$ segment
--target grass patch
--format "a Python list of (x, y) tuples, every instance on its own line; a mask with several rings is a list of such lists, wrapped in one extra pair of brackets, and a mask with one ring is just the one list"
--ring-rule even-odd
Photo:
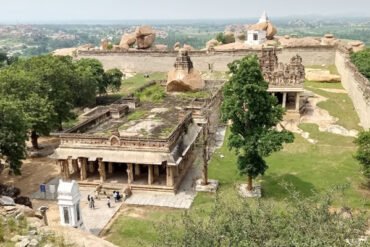
[(154, 102), (152, 103), (158, 102), (162, 102), (166, 95), (164, 88), (160, 85), (158, 84), (154, 84), (156, 85), (153, 85), (144, 89), (143, 91), (135, 93), (135, 97), (139, 98), (141, 102)]
[(331, 74), (339, 75), (338, 71), (335, 64), (330, 64), (332, 65), (323, 65), (325, 66), (320, 65), (316, 65), (306, 66), (306, 68), (312, 69), (316, 69), (329, 70)]
[(328, 111), (330, 114), (338, 119), (337, 123), (342, 126), (348, 129), (363, 130), (359, 125), (360, 120), (355, 110), (352, 102), (348, 95), (344, 93), (334, 93), (325, 91), (316, 87), (322, 87), (320, 83), (305, 83), (305, 88), (317, 94), (327, 98), (327, 100), (319, 103), (318, 104), (319, 107)]
[(145, 78), (143, 73), (137, 74), (134, 76), (130, 78), (123, 80), (122, 83), (119, 93), (122, 96), (126, 96), (130, 94), (135, 93), (136, 90), (154, 80), (162, 80), (166, 79), (166, 74), (161, 72), (157, 72), (149, 74), (149, 78)]
[(339, 82), (321, 82), (309, 81), (305, 81), (305, 87), (315, 88), (320, 89), (318, 88), (333, 89), (344, 89), (341, 83)]

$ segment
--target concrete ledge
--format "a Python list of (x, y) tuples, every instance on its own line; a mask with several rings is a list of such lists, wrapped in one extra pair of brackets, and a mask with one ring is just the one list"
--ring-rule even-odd
[(216, 192), (218, 188), (219, 182), (216, 180), (209, 179), (207, 185), (202, 185), (202, 179), (198, 179), (196, 182), (196, 185), (195, 190), (199, 192)]
[(247, 184), (241, 184), (239, 187), (239, 193), (242, 197), (249, 198), (260, 198), (261, 196), (261, 187), (262, 186), (258, 185), (253, 186), (253, 190), (252, 191), (248, 191), (247, 188)]

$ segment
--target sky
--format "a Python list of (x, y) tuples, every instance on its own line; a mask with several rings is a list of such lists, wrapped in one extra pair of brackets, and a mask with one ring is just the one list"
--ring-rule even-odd
[(259, 17), (263, 10), (267, 11), (270, 17), (283, 17), (309, 15), (336, 16), (355, 16), (370, 17), (370, 0), (0, 0), (0, 22), (13, 22), (18, 23), (27, 22), (50, 21), (55, 22), (59, 21), (118, 20), (161, 20), (168, 19), (172, 20), (181, 19), (231, 19)]

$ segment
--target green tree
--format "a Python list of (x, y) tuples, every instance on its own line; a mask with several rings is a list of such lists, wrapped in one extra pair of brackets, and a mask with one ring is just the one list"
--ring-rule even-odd
[(226, 40), (224, 35), (225, 34), (221, 32), (216, 35), (216, 40), (223, 44), (225, 44)]
[(0, 157), (2, 156), (9, 165), (11, 170), (16, 174), (20, 174), (20, 168), (23, 160), (26, 156), (26, 147), (25, 142), (27, 139), (27, 132), (28, 128), (24, 113), (22, 112), (22, 108), (19, 102), (6, 100), (4, 98), (0, 98)]
[(363, 75), (369, 79), (370, 79), (370, 48), (368, 48), (364, 50), (356, 53), (351, 54), (351, 61), (355, 64), (358, 69)]
[(116, 92), (114, 91), (119, 91), (122, 83), (122, 78), (123, 74), (119, 69), (115, 68), (113, 69), (107, 70), (104, 75), (104, 80), (107, 86), (111, 91)]
[(104, 70), (102, 65), (101, 62), (96, 59), (84, 58), (85, 59), (81, 59), (77, 62), (77, 66), (81, 66), (88, 70), (92, 73), (92, 78), (94, 82), (93, 82), (96, 86), (96, 93), (100, 95), (106, 93), (107, 85), (105, 80), (104, 79)]
[(367, 186), (370, 187), (370, 131), (362, 131), (357, 138), (354, 142), (355, 142), (356, 145), (357, 143), (358, 149), (355, 155), (355, 158), (359, 161), (363, 168), (363, 173), (367, 180)]
[(45, 86), (30, 73), (20, 69), (15, 66), (11, 66), (0, 71), (0, 95), (2, 98), (19, 102), (25, 115), (25, 118), (29, 125), (31, 132), (31, 140), (34, 148), (38, 149), (38, 143), (37, 141), (39, 134), (48, 134), (55, 125), (56, 114), (50, 101), (43, 92), (42, 87)]
[(224, 100), (222, 106), (222, 117), (224, 121), (232, 120), (232, 124), (230, 128), (231, 132), (229, 139), (229, 147), (235, 150), (238, 156), (237, 160), (239, 172), (248, 176), (248, 184), (247, 189), (252, 191), (252, 179), (259, 175), (263, 175), (268, 167), (263, 158), (282, 148), (284, 143), (293, 142), (294, 138), (293, 134), (287, 130), (278, 131), (276, 128), (277, 124), (282, 120), (284, 112), (281, 106), (279, 106), (276, 98), (267, 92), (268, 84), (263, 77), (256, 56), (248, 56), (240, 60), (236, 60), (228, 66), (231, 77), (224, 87)]
[(209, 213), (204, 216), (204, 211), (196, 210), (185, 212), (180, 219), (178, 217), (169, 219), (157, 227), (158, 238), (154, 246), (215, 247), (227, 246), (254, 247), (260, 246), (269, 247), (302, 246), (318, 247), (327, 246), (345, 247), (350, 246), (369, 246), (370, 240), (360, 242), (359, 238), (365, 235), (367, 228), (367, 215), (363, 212), (353, 213), (343, 208), (343, 212), (333, 212), (334, 205), (331, 203), (338, 197), (335, 189), (325, 195), (309, 198), (305, 198), (292, 191), (288, 202), (279, 202), (268, 200), (251, 201), (240, 197), (233, 197), (220, 195), (216, 199)]

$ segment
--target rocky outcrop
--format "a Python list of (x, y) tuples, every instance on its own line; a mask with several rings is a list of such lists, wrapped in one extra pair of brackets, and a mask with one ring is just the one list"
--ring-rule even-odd
[(121, 38), (119, 46), (122, 47), (126, 47), (127, 45), (127, 48), (132, 46), (134, 45), (136, 41), (136, 37), (135, 33), (125, 33)]
[(333, 34), (325, 34), (323, 38), (321, 40), (321, 45), (327, 45), (332, 46), (337, 44), (338, 42), (338, 41)]
[(359, 41), (352, 41), (347, 44), (351, 47), (351, 48), (353, 52), (358, 52), (364, 50), (366, 47), (364, 43), (365, 42)]
[(140, 49), (146, 49), (151, 47), (155, 40), (156, 36), (156, 34), (152, 27), (148, 26), (142, 26), (137, 28), (135, 34), (136, 34), (136, 38), (137, 48)]
[(117, 46), (113, 47), (113, 50), (119, 51), (120, 50), (126, 51), (127, 50), (135, 45), (135, 42), (138, 49), (147, 49), (151, 47), (154, 43), (156, 36), (156, 32), (149, 26), (139, 26), (141, 27), (137, 27), (136, 31), (132, 33), (126, 33), (121, 37), (120, 44)]
[(19, 188), (9, 185), (0, 184), (0, 196), (3, 196), (8, 197), (13, 199), (15, 203), (27, 206), (32, 208), (32, 204), (30, 199), (28, 197), (20, 196), (21, 192)]
[(191, 45), (185, 44), (183, 45), (183, 49), (184, 49), (188, 51), (194, 51), (195, 50)]
[(188, 54), (188, 50), (184, 49), (180, 49), (173, 69), (168, 72), (167, 80), (167, 84), (166, 88), (168, 92), (177, 92), (194, 91), (202, 89), (205, 87), (205, 83), (201, 76), (200, 72), (193, 68), (193, 64)]
[(248, 29), (248, 30), (252, 30), (265, 31), (266, 33), (266, 38), (269, 40), (273, 39), (276, 34), (277, 34), (277, 30), (275, 26), (269, 21), (265, 22), (259, 23), (252, 25), (250, 25)]
[(173, 47), (173, 48), (175, 51), (179, 51), (181, 49), (181, 45), (180, 42), (176, 42)]
[(206, 44), (206, 49), (208, 50), (212, 49), (217, 46), (220, 45), (220, 42), (215, 39), (213, 39), (209, 40)]

